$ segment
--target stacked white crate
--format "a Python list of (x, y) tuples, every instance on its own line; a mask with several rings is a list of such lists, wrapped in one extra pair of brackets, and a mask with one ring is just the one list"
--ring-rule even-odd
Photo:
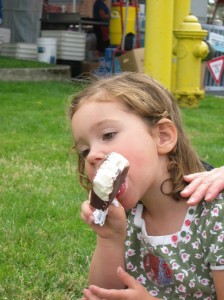
[(1, 50), (2, 44), (4, 43), (8, 43), (10, 42), (11, 34), (11, 30), (7, 28), (0, 28), (0, 52)]
[(17, 59), (32, 60), (37, 60), (37, 46), (36, 44), (26, 43), (3, 43), (2, 46), (1, 51), (1, 55), (3, 56), (12, 57)]
[(56, 38), (57, 40), (57, 59), (66, 60), (78, 61), (82, 61), (85, 60), (86, 35), (86, 33), (84, 32), (71, 31), (67, 30), (68, 31), (62, 30), (44, 30), (40, 32), (42, 37)]

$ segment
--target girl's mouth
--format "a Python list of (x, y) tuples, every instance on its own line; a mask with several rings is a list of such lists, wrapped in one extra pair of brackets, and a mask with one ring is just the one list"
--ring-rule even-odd
[(120, 189), (116, 197), (117, 199), (123, 195), (126, 190), (128, 186), (127, 184), (127, 180), (125, 180), (123, 184), (122, 184)]

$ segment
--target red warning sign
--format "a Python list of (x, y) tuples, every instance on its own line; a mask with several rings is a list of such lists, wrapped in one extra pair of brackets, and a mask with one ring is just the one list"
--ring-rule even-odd
[(207, 62), (207, 66), (210, 71), (213, 78), (217, 84), (219, 84), (221, 79), (222, 74), (224, 67), (224, 56), (219, 56), (221, 57), (217, 57)]

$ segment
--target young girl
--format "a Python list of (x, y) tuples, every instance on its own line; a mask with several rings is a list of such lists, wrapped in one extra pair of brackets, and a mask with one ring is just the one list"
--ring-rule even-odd
[[(120, 203), (119, 208), (111, 205), (103, 228), (93, 223), (93, 209), (87, 200), (82, 204), (82, 218), (97, 234), (97, 243), (90, 267), (89, 279), (91, 286), (83, 291), (85, 299), (91, 300), (108, 299), (139, 299), (143, 300), (158, 299), (224, 299), (224, 249), (223, 245), (224, 237), (223, 217), (224, 213), (224, 201), (222, 195), (215, 201), (210, 203), (203, 201), (196, 206), (189, 207), (181, 193), (186, 184), (182, 178), (186, 174), (201, 172), (204, 168), (199, 158), (192, 148), (184, 131), (178, 107), (169, 92), (158, 83), (145, 74), (124, 73), (97, 81), (73, 98), (70, 110), (73, 132), (79, 159), (78, 165), (81, 184), (89, 189), (98, 168), (107, 154), (114, 151), (121, 154), (129, 160), (130, 166), (127, 178), (117, 197)], [(195, 185), (189, 189), (194, 192)], [(190, 192), (185, 190), (185, 196)]]

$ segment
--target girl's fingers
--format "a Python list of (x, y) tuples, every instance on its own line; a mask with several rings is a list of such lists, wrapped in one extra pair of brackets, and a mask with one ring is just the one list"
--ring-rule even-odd
[(184, 179), (186, 182), (190, 182), (198, 177), (202, 175), (202, 173), (205, 173), (203, 172), (201, 173), (197, 173), (186, 175), (184, 175)]
[(181, 193), (181, 196), (186, 198), (189, 197), (188, 201), (186, 202), (190, 205), (194, 205), (196, 204), (203, 199), (207, 201), (211, 201), (217, 197), (220, 192), (224, 189), (224, 167), (219, 167), (221, 168), (212, 169), (214, 170), (204, 172), (192, 174), (184, 176), (184, 180), (190, 183), (188, 185)]
[(135, 289), (136, 285), (139, 285), (137, 281), (130, 275), (125, 271), (124, 271), (122, 267), (118, 267), (118, 268), (117, 272), (118, 276), (124, 284), (126, 286), (131, 289)]
[(93, 212), (90, 205), (88, 200), (86, 201), (84, 201), (81, 206), (81, 216), (82, 220), (88, 224), (92, 224), (94, 219), (93, 214)]
[(192, 205), (196, 205), (200, 201), (205, 198), (205, 196), (207, 192), (209, 185), (210, 184), (203, 184), (197, 187), (197, 188), (189, 198), (187, 202), (188, 204)]
[(94, 219), (93, 215), (87, 216), (81, 212), (81, 219), (88, 224), (91, 225), (94, 223)]
[(210, 184), (210, 185), (207, 191), (205, 196), (205, 200), (209, 202), (216, 198), (220, 192), (224, 190), (224, 177), (220, 177), (219, 179)]
[(85, 289), (84, 288), (83, 293), (86, 298), (83, 299), (85, 300), (100, 300), (102, 299), (92, 293), (90, 289)]
[(203, 179), (200, 177), (198, 178), (196, 178), (186, 186), (183, 190), (182, 192), (181, 190), (181, 196), (186, 197), (187, 197), (191, 196), (202, 183)]

